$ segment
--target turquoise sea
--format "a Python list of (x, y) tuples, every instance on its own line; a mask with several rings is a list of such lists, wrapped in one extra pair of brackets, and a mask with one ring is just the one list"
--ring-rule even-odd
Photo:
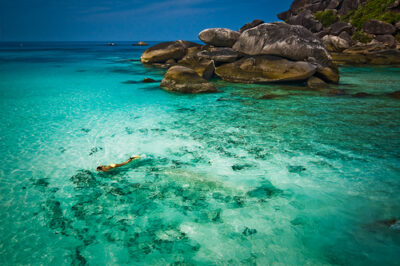
[[(384, 221), (400, 218), (400, 100), (388, 97), (388, 93), (400, 90), (400, 67), (341, 67), (340, 93), (325, 90), (313, 91), (296, 84), (272, 85), (242, 85), (213, 80), (222, 93), (199, 95), (178, 95), (161, 90), (158, 83), (145, 84), (140, 81), (147, 77), (160, 81), (165, 70), (142, 66), (138, 59), (145, 48), (122, 43), (112, 47), (99, 43), (26, 43), (21, 47), (15, 43), (1, 43), (0, 51), (0, 265), (7, 265), (342, 265), (400, 265), (400, 232)], [(145, 154), (144, 158), (111, 172), (96, 173), (97, 165), (123, 162), (134, 154)], [(351, 96), (358, 92), (371, 93), (370, 97), (358, 98)], [(279, 95), (270, 99), (259, 99), (266, 94)]]

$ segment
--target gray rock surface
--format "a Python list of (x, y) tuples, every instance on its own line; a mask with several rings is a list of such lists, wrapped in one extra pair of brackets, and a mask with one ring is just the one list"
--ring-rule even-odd
[(333, 35), (338, 36), (344, 31), (345, 31), (351, 34), (353, 31), (353, 26), (350, 24), (345, 22), (339, 21), (330, 26), (330, 34)]
[(384, 43), (386, 45), (390, 48), (395, 48), (397, 43), (397, 42), (394, 36), (392, 35), (387, 34), (385, 35), (378, 35), (374, 38), (379, 42)]
[(394, 26), (391, 24), (381, 21), (373, 19), (371, 19), (364, 23), (363, 28), (365, 32), (372, 34), (378, 35), (393, 34), (396, 30), (395, 26)]
[(198, 37), (199, 37), (200, 41), (201, 39), (204, 43), (219, 47), (232, 47), (235, 42), (236, 42), (240, 35), (240, 33), (239, 32), (224, 28), (212, 28), (210, 29), (206, 29), (200, 32)]
[(259, 55), (263, 54), (268, 55), (276, 55), (296, 61), (306, 61), (311, 57), (315, 59), (316, 63), (323, 65), (329, 65), (331, 62), (331, 58), (328, 52), (323, 45), (320, 39), (313, 35), (310, 31), (303, 27), (298, 25), (290, 25), (283, 22), (277, 22), (273, 23), (265, 23), (246, 31), (241, 34), (238, 40), (233, 47), (234, 50), (249, 55)]
[(343, 0), (341, 4), (341, 6), (338, 12), (340, 15), (344, 15), (350, 12), (357, 9), (360, 3), (360, 0)]
[(313, 32), (318, 32), (322, 30), (323, 26), (319, 21), (315, 20), (310, 10), (306, 10), (304, 11), (303, 11), (299, 14), (291, 17), (287, 19), (286, 23), (293, 25), (299, 25), (303, 26)]

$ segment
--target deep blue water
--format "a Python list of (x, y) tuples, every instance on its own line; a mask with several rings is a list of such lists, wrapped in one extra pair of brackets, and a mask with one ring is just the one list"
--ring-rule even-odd
[[(388, 97), (388, 93), (400, 90), (400, 67), (341, 67), (341, 84), (333, 89), (343, 90), (346, 94), (334, 95), (328, 90), (317, 91), (305, 89), (302, 85), (242, 85), (213, 80), (222, 93), (202, 95), (177, 95), (160, 90), (158, 83), (140, 83), (146, 76), (160, 81), (165, 70), (142, 66), (138, 60), (145, 47), (132, 47), (128, 42), (112, 47), (99, 43), (25, 43), (22, 47), (14, 43), (2, 43), (0, 47), (0, 201), (0, 264), (85, 265), (147, 264), (222, 265), (254, 264), (261, 265), (399, 265), (400, 233), (381, 221), (400, 218), (400, 100)], [(133, 154), (144, 154), (145, 158), (108, 173), (96, 173), (96, 165), (124, 162)], [(373, 96), (362, 98), (351, 97), (358, 92), (367, 92)], [(266, 93), (280, 96), (269, 100), (258, 99)]]

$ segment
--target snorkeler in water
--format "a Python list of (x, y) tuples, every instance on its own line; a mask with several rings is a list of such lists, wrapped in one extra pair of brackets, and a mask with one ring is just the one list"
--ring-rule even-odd
[(116, 168), (127, 164), (133, 160), (136, 160), (141, 158), (142, 157), (138, 155), (134, 155), (131, 157), (126, 161), (119, 164), (111, 164), (107, 166), (103, 165), (101, 165), (97, 167), (97, 171), (102, 171), (106, 172)]

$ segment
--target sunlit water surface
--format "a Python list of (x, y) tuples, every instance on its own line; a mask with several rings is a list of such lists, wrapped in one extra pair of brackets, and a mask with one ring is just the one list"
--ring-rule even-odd
[[(242, 85), (213, 80), (222, 93), (203, 95), (176, 95), (161, 90), (158, 83), (145, 84), (140, 81), (147, 77), (161, 81), (164, 70), (144, 67), (138, 60), (145, 48), (122, 45), (110, 47), (94, 43), (66, 43), (13, 45), (3, 44), (0, 50), (0, 237), (0, 265), (26, 264), (79, 265), (153, 264), (186, 264), (333, 265), (394, 265), (399, 263), (400, 233), (381, 221), (400, 217), (400, 101), (386, 95), (400, 89), (400, 67), (343, 67), (341, 83), (337, 88), (345, 91), (346, 95), (333, 95), (327, 91), (312, 91), (298, 85)], [(96, 165), (124, 162), (131, 154), (146, 154), (145, 158), (108, 173), (96, 173)], [(358, 92), (371, 93), (372, 97), (358, 98), (350, 96)], [(281, 96), (268, 100), (258, 99), (266, 93)]]

